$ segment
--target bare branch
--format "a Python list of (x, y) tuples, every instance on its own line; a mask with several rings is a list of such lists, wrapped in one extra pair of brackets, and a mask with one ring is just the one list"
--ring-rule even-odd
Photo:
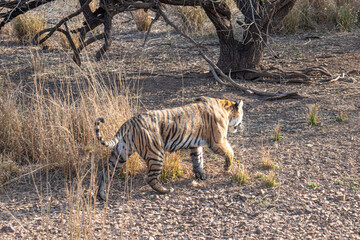
[(62, 19), (54, 26), (46, 36), (39, 41), (38, 42), (38, 38), (42, 35), (37, 34), (34, 36), (33, 41), (32, 41), (34, 45), (39, 44), (41, 44), (51, 37), (54, 32), (63, 24), (72, 18), (78, 15), (83, 12), (84, 9), (89, 5), (92, 0), (87, 0), (82, 7), (77, 10), (77, 11)]

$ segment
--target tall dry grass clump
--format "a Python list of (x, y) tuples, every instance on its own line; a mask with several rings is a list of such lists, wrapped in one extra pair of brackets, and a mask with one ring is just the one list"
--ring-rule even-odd
[(181, 6), (183, 7), (176, 7), (175, 10), (176, 13), (180, 18), (182, 22), (183, 27), (189, 32), (193, 33), (198, 32), (202, 33), (205, 31), (206, 27), (207, 16), (204, 10), (200, 7)]
[(132, 13), (137, 29), (137, 30), (142, 31), (146, 31), (149, 29), (151, 21), (151, 19), (149, 15), (149, 11), (146, 11), (146, 12), (142, 9), (135, 11)]
[(182, 166), (181, 162), (182, 156), (180, 151), (176, 151), (178, 152), (169, 153), (165, 153), (161, 175), (161, 179), (165, 181), (166, 180), (175, 179), (182, 174), (184, 169)]
[(131, 117), (134, 106), (130, 103), (128, 90), (120, 80), (108, 86), (97, 80), (95, 72), (82, 83), (78, 83), (77, 90), (73, 90), (69, 86), (65, 92), (58, 90), (62, 94), (52, 95), (44, 92), (41, 80), (34, 79), (34, 89), (32, 93), (25, 93), (18, 90), (2, 90), (0, 96), (0, 147), (0, 151), (11, 156), (19, 163), (39, 163), (62, 166), (66, 165), (73, 166), (88, 160), (91, 155), (98, 159), (107, 159), (108, 151), (100, 146), (94, 135), (94, 122), (96, 118), (101, 116), (106, 119), (106, 123), (102, 130), (106, 139), (111, 139), (123, 122)]
[[(41, 172), (40, 176), (47, 175), (54, 175), (61, 170), (64, 174), (64, 203), (67, 209), (64, 213), (64, 239), (95, 239), (95, 227), (105, 227), (96, 222), (96, 196), (97, 186), (96, 179), (98, 175), (97, 168), (98, 163), (106, 163), (111, 151), (100, 144), (94, 133), (94, 122), (97, 117), (104, 117), (107, 123), (101, 127), (104, 138), (111, 139), (123, 122), (130, 118), (137, 108), (137, 104), (131, 100), (128, 87), (124, 85), (119, 77), (102, 78), (100, 66), (91, 66), (87, 69), (82, 69), (83, 73), (74, 78), (81, 78), (72, 83), (66, 83), (61, 87), (50, 90), (42, 84), (47, 80), (38, 76), (45, 76), (35, 74), (32, 92), (23, 90), (19, 87), (10, 88), (11, 82), (0, 81), (0, 187), (5, 183), (11, 183), (16, 175), (25, 176), (31, 176), (38, 196), (39, 204), (42, 210), (42, 226), (46, 229), (52, 217), (46, 209), (50, 209), (52, 198), (51, 191), (37, 188), (38, 183), (43, 182), (43, 178), (38, 179), (37, 174)], [(130, 176), (138, 169), (132, 166), (130, 161)], [(46, 186), (52, 186), (50, 181), (47, 177)], [(101, 238), (106, 239), (102, 231)], [(64, 75), (72, 75), (72, 73), (64, 73)], [(105, 213), (102, 221), (106, 219)]]
[(31, 43), (32, 40), (35, 35), (42, 30), (46, 28), (46, 22), (44, 17), (39, 14), (33, 14), (27, 13), (19, 16), (15, 18), (12, 22), (12, 28), (13, 28), (12, 32), (17, 39), (21, 42), (26, 44)]
[(349, 31), (353, 29), (358, 21), (358, 17), (360, 16), (360, 2), (356, 0), (298, 0), (290, 13), (288, 14), (280, 25), (274, 27), (285, 33), (294, 33), (300, 30), (331, 30), (335, 29), (341, 31)]

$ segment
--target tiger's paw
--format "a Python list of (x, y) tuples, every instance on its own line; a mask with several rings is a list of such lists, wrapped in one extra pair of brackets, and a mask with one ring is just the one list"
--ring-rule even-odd
[(201, 172), (196, 172), (195, 174), (195, 178), (199, 180), (206, 180), (207, 179), (205, 175), (206, 174), (204, 174)]
[(98, 200), (102, 201), (106, 201), (106, 196), (105, 192), (103, 192), (99, 191), (97, 195)]
[(169, 189), (164, 187), (159, 181), (158, 179), (154, 179), (148, 182), (148, 184), (157, 192), (161, 194), (165, 194), (170, 193), (174, 191), (174, 189), (170, 187)]

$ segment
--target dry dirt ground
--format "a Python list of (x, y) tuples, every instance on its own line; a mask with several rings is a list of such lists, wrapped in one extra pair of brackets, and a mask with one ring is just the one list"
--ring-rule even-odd
[[(133, 178), (130, 193), (125, 190), (125, 181), (117, 177), (112, 186), (108, 205), (98, 202), (94, 209), (72, 210), (71, 205), (77, 201), (68, 197), (61, 172), (49, 173), (47, 185), (43, 175), (35, 174), (36, 185), (42, 198), (40, 202), (32, 178), (23, 178), (0, 189), (0, 239), (60, 239), (79, 238), (76, 234), (77, 224), (83, 224), (82, 235), (86, 235), (90, 225), (90, 236), (96, 239), (213, 239), (360, 239), (360, 75), (354, 74), (333, 83), (325, 83), (315, 79), (312, 84), (304, 85), (300, 84), (257, 82), (239, 82), (246, 86), (271, 91), (298, 91), (304, 98), (268, 102), (258, 97), (250, 96), (230, 88), (217, 85), (208, 71), (208, 67), (190, 44), (162, 23), (158, 23), (146, 46), (141, 48), (144, 34), (136, 31), (134, 23), (130, 22), (123, 28), (115, 28), (114, 41), (104, 61), (99, 63), (104, 73), (121, 73), (126, 81), (140, 89), (139, 97), (142, 110), (177, 106), (191, 102), (195, 97), (203, 95), (234, 100), (243, 100), (245, 104), (244, 129), (239, 134), (230, 134), (229, 139), (237, 159), (243, 162), (252, 177), (247, 185), (237, 185), (231, 180), (231, 176), (222, 170), (223, 160), (209, 151), (205, 154), (205, 169), (208, 179), (194, 186), (192, 173), (165, 184), (176, 189), (169, 195), (158, 195), (144, 183), (144, 172)], [(272, 36), (265, 54), (264, 67), (276, 66), (289, 71), (315, 66), (324, 66), (335, 76), (354, 70), (360, 70), (360, 31), (348, 33), (318, 33), (316, 39), (306, 34), (286, 36)], [(53, 81), (46, 82), (44, 88), (51, 88), (60, 83), (73, 80), (61, 78), (61, 71), (65, 68), (75, 76), (80, 71), (71, 61), (71, 56), (60, 48), (47, 50), (36, 47), (27, 47), (17, 43), (4, 34), (0, 34), (0, 48), (1, 78), (25, 85), (31, 90), (33, 75), (31, 55), (36, 51), (47, 67), (43, 74), (53, 76)], [(261, 157), (269, 151), (271, 159), (279, 166), (275, 171), (277, 187), (265, 189), (261, 179), (255, 178), (257, 172), (268, 173), (260, 167)], [(308, 104), (317, 104), (320, 108), (321, 126), (309, 126), (305, 115)], [(208, 55), (215, 60), (218, 53), (217, 40), (211, 36), (194, 36), (211, 49)], [(282, 139), (277, 144), (272, 140), (273, 126), (280, 122)], [(348, 121), (337, 123), (336, 119), (339, 109), (347, 114)], [(90, 49), (90, 60), (83, 54), (83, 65), (91, 62), (94, 49)], [(190, 158), (185, 150), (183, 163), (189, 166)], [(93, 222), (86, 224), (88, 214), (92, 216)], [(119, 22), (127, 20), (129, 16), (116, 18)]]

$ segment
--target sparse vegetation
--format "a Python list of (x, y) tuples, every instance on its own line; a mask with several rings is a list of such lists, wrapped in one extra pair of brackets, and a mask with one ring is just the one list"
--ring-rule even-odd
[(308, 106), (307, 117), (309, 125), (316, 126), (320, 124), (319, 113), (319, 106), (315, 104)]
[(336, 29), (340, 31), (349, 31), (353, 29), (358, 21), (358, 17), (360, 14), (360, 3), (355, 0), (298, 0), (292, 10), (285, 18), (281, 24), (280, 28), (282, 32), (289, 33), (294, 33), (300, 30), (321, 30), (328, 29), (326, 30)]
[(347, 113), (346, 112), (339, 109), (338, 112), (337, 116), (336, 117), (336, 121), (339, 122), (344, 122), (348, 121)]
[(138, 174), (141, 170), (144, 170), (145, 166), (144, 162), (138, 154), (134, 153), (127, 161), (126, 164), (123, 165), (121, 169), (121, 173), (120, 173), (122, 177), (125, 177), (127, 173), (130, 176), (134, 176)]
[(271, 154), (270, 150), (265, 151), (263, 148), (262, 153), (260, 165), (263, 169), (268, 170), (274, 170), (278, 168), (278, 167), (271, 159)]
[(263, 177), (263, 186), (267, 187), (268, 188), (276, 187), (278, 184), (277, 185), (274, 171), (269, 171), (269, 173)]
[[(132, 112), (133, 107), (129, 101), (126, 89), (121, 90), (123, 94), (119, 94), (117, 88), (110, 89), (97, 81), (97, 75), (91, 71), (88, 83), (92, 88), (81, 88), (78, 101), (73, 102), (72, 92), (66, 92), (64, 95), (56, 96), (47, 95), (43, 90), (42, 83), (35, 79), (34, 92), (31, 94), (8, 90), (0, 94), (0, 120), (2, 124), (0, 126), (0, 133), (2, 140), (0, 143), (0, 149), (4, 154), (13, 156), (17, 162), (46, 163), (50, 163), (56, 165), (74, 165), (86, 159), (91, 155), (95, 155), (97, 159), (103, 159), (107, 157), (104, 151), (99, 148), (94, 148), (94, 137), (93, 122), (97, 116), (104, 116), (107, 121), (105, 133), (109, 139), (115, 134), (118, 128), (122, 123), (119, 119), (124, 121), (130, 117)], [(114, 82), (114, 86), (116, 85), (125, 86), (118, 82)]]
[(134, 20), (137, 28), (137, 30), (142, 31), (147, 31), (149, 28), (151, 21), (151, 19), (149, 15), (149, 11), (145, 12), (145, 11), (141, 9), (136, 11), (132, 12)]
[(280, 128), (280, 124), (278, 121), (278, 123), (274, 125), (273, 129), (274, 135), (274, 141), (279, 141), (283, 138), (280, 136), (280, 130), (281, 132)]
[(334, 185), (338, 185), (345, 186), (352, 190), (356, 191), (359, 190), (360, 186), (360, 178), (344, 178), (343, 180), (339, 180), (339, 179), (334, 182)]
[(319, 187), (318, 183), (312, 182), (310, 182), (306, 184), (307, 189), (308, 188), (315, 189)]
[(32, 40), (36, 33), (37, 33), (46, 28), (46, 23), (44, 17), (38, 14), (35, 15), (27, 13), (22, 15), (21, 15), (12, 21), (13, 31), (13, 33), (18, 40), (23, 43), (31, 43)]
[(178, 15), (181, 19), (182, 20), (183, 26), (187, 31), (192, 32), (201, 32), (204, 30), (205, 26), (205, 22), (207, 21), (207, 17), (205, 12), (204, 11), (201, 7), (189, 7), (185, 6), (183, 7), (175, 7), (176, 11)]
[(232, 178), (236, 183), (241, 185), (245, 184), (249, 182), (250, 176), (248, 173), (247, 169), (245, 168), (244, 164), (243, 164), (239, 162), (232, 168)]
[(182, 174), (183, 170), (183, 168), (181, 162), (182, 156), (180, 151), (176, 151), (178, 152), (169, 153), (166, 153), (164, 159), (162, 170), (161, 179), (164, 181), (172, 179), (175, 179)]
[(264, 177), (264, 174), (261, 172), (257, 171), (255, 175), (255, 178), (259, 178), (257, 179), (262, 178)]

